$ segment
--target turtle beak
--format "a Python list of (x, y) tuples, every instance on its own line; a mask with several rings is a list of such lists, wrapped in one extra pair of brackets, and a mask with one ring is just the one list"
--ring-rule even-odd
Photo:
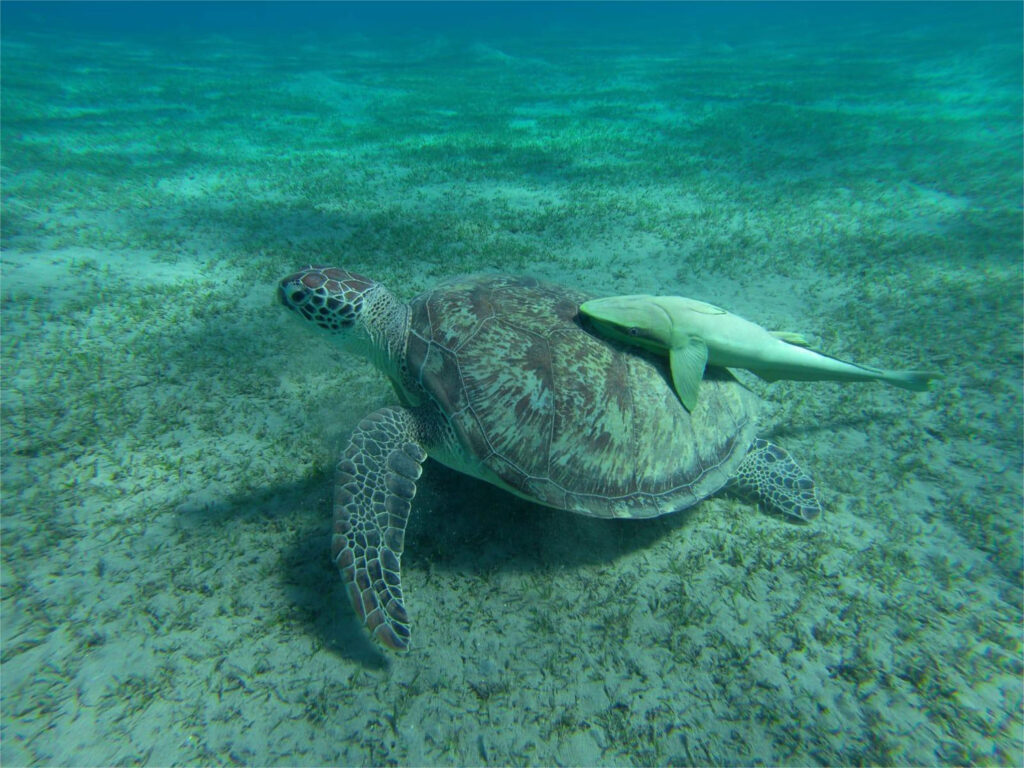
[(297, 273), (286, 277), (280, 280), (277, 287), (277, 301), (290, 310), (297, 311), (300, 305), (302, 305), (308, 297), (309, 291), (307, 287), (302, 284), (301, 279), (304, 273)]

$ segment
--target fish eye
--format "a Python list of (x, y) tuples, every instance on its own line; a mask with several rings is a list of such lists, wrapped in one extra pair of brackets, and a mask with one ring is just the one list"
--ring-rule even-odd
[(627, 330), (627, 334), (632, 337), (640, 336), (640, 330), (636, 327), (629, 327)]

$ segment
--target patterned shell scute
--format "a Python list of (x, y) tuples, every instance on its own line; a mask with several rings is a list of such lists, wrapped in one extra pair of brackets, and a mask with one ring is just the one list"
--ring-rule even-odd
[(721, 488), (733, 474), (755, 434), (756, 399), (732, 379), (708, 379), (702, 384), (700, 401), (691, 415), (680, 405), (671, 385), (664, 360), (621, 347), (589, 332), (579, 323), (578, 306), (590, 296), (532, 279), (497, 275), (471, 277), (444, 284), (413, 300), (407, 358), (410, 372), (449, 419), (467, 455), (476, 459), (518, 493), (546, 505), (601, 517), (648, 517), (686, 508)]

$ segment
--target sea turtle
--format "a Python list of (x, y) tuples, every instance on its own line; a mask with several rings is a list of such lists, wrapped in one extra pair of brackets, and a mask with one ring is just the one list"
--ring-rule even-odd
[(578, 311), (587, 294), (530, 278), (501, 275), (472, 276), (443, 283), (404, 304), (378, 282), (341, 268), (311, 266), (280, 280), (277, 294), (284, 305), (324, 330), (344, 348), (365, 355), (390, 378), (402, 404), (379, 409), (358, 423), (337, 466), (332, 551), (355, 610), (378, 640), (394, 649), (407, 649), (411, 632), (399, 574), (404, 534), (422, 463), (428, 457), (542, 505), (602, 518), (646, 518), (681, 510), (728, 486), (754, 496), (771, 509), (801, 520), (811, 520), (821, 512), (813, 482), (783, 449), (755, 436), (757, 399), (724, 370), (710, 368), (699, 402), (688, 412), (675, 395), (665, 358), (592, 333), (582, 324)]

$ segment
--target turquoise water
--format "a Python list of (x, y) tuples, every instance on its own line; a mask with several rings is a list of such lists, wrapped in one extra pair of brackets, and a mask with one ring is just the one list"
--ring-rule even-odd
[[(0, 6), (2, 469), (2, 761), (3, 765), (198, 764), (1022, 764), (1022, 735), (1022, 15), (1020, 4), (465, 5), (7, 4)], [(415, 501), (402, 566), (414, 646), (398, 655), (367, 641), (329, 556), (332, 471), (338, 453), (362, 415), (398, 400), (380, 372), (327, 346), (273, 302), (276, 280), (309, 262), (339, 265), (379, 279), (405, 300), (451, 275), (490, 270), (530, 274), (596, 293), (671, 293), (710, 301), (770, 328), (802, 332), (827, 353), (878, 367), (942, 369), (946, 376), (921, 395), (876, 385), (743, 380), (765, 401), (761, 432), (791, 450), (816, 479), (826, 512), (812, 525), (795, 525), (741, 500), (715, 496), (682, 513), (647, 521), (602, 521), (545, 509), (428, 462)]]

